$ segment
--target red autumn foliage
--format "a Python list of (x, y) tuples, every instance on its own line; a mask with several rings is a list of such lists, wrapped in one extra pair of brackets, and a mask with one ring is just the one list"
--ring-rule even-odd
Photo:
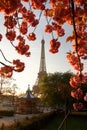
[(0, 34), (0, 41), (2, 41), (2, 34)]
[(24, 70), (25, 66), (23, 62), (19, 62), (21, 61), (18, 59), (17, 60), (13, 60), (13, 65), (15, 65), (14, 68), (15, 71), (20, 72)]
[(0, 73), (2, 76), (10, 78), (12, 76), (13, 72), (13, 67), (11, 66), (5, 66), (0, 68)]
[(50, 50), (48, 50), (52, 53), (57, 53), (60, 46), (60, 42), (58, 41), (56, 40), (58, 39), (52, 39), (50, 42)]
[(46, 25), (45, 28), (45, 32), (48, 33), (52, 33), (53, 30), (51, 25)]
[(29, 33), (27, 37), (28, 39), (28, 40), (32, 41), (36, 40), (36, 36), (35, 33)]
[(20, 32), (24, 35), (27, 33), (28, 29), (27, 22), (24, 22), (24, 20), (21, 24), (20, 29), (19, 27)]
[(5, 18), (4, 26), (5, 26), (9, 29), (11, 29), (15, 27), (17, 23), (16, 19), (12, 16), (5, 16), (4, 20)]
[(11, 30), (7, 32), (6, 35), (7, 39), (11, 41), (14, 41), (16, 37), (16, 32), (13, 30)]
[[(72, 27), (72, 34), (69, 34), (69, 36), (66, 36), (66, 42), (70, 42), (72, 48), (71, 52), (67, 53), (67, 58), (70, 64), (75, 70), (75, 76), (70, 78), (70, 83), (72, 87), (74, 90), (72, 94), (71, 95), (78, 100), (78, 102), (73, 105), (76, 110), (82, 108), (83, 104), (79, 102), (79, 99), (77, 97), (78, 93), (80, 93), (80, 98), (84, 97), (85, 102), (86, 100), (87, 102), (87, 92), (83, 97), (81, 94), (82, 91), (78, 91), (81, 86), (81, 84), (85, 84), (87, 81), (87, 73), (83, 73), (84, 69), (84, 64), (83, 60), (87, 60), (87, 0), (48, 0), (4, 0), (0, 1), (0, 13), (2, 13), (4, 17), (4, 19), (3, 26), (4, 26), (6, 30), (5, 34), (6, 38), (13, 46), (18, 53), (22, 55), (29, 56), (30, 56), (30, 45), (26, 43), (26, 37), (28, 41), (32, 41), (36, 40), (36, 35), (35, 31), (39, 24), (40, 19), (42, 14), (46, 19), (47, 23), (45, 27), (44, 31), (52, 36), (52, 38), (49, 43), (50, 43), (50, 47), (49, 51), (54, 54), (58, 52), (61, 43), (58, 38), (62, 38), (66, 33), (65, 34), (65, 29), (62, 27), (66, 24)], [(24, 63), (20, 62), (20, 60), (12, 60), (14, 61), (10, 63), (13, 65), (9, 65), (9, 66), (4, 63), (0, 62), (2, 65), (0, 68), (0, 74), (8, 77), (12, 77), (13, 71), (17, 71), (19, 72), (24, 70)], [(40, 13), (39, 17), (36, 17), (36, 11), (39, 11)], [(2, 38), (4, 34), (0, 34), (0, 42), (2, 42)], [(13, 42), (17, 40), (18, 40), (18, 44), (16, 46)], [(30, 28), (33, 28), (33, 30), (30, 34)], [(6, 61), (6, 59), (3, 54), (3, 57)]]

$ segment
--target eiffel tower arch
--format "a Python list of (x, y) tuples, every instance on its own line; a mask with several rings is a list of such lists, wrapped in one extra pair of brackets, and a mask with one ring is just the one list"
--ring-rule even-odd
[(38, 85), (39, 81), (43, 76), (47, 75), (46, 66), (45, 52), (45, 40), (43, 38), (41, 41), (41, 52), (40, 63), (39, 70), (36, 81), (33, 87), (33, 93), (37, 96), (39, 92), (39, 88)]

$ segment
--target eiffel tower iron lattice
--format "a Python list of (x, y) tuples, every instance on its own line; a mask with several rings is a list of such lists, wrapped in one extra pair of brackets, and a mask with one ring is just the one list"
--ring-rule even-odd
[(36, 92), (37, 94), (39, 90), (37, 89), (39, 89), (38, 86), (39, 80), (45, 75), (47, 75), (46, 66), (45, 52), (45, 40), (43, 38), (41, 41), (41, 52), (40, 65), (38, 75), (34, 86), (33, 87), (34, 95)]
[(45, 54), (45, 41), (43, 38), (41, 41), (41, 51), (40, 64), (39, 70), (36, 81), (32, 89), (33, 94), (38, 97), (39, 95), (40, 90), (38, 84), (39, 86), (39, 80), (45, 75), (47, 75), (46, 67)]

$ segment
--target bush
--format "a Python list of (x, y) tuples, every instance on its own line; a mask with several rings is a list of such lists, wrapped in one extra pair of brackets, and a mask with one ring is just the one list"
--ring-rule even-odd
[[(13, 124), (10, 126), (4, 127), (3, 130), (39, 130), (43, 128), (47, 125), (48, 121), (49, 123), (50, 121), (53, 117), (55, 117), (56, 114), (53, 112), (49, 113), (47, 113), (36, 116), (30, 119), (28, 118), (23, 119), (25, 120), (19, 121), (15, 121), (14, 124)], [(0, 130), (2, 130), (1, 128)]]
[(13, 116), (14, 115), (14, 111), (12, 110), (0, 110), (0, 116)]

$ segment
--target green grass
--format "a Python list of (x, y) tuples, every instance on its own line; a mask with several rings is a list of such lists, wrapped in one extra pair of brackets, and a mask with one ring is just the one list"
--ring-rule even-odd
[(87, 116), (71, 116), (70, 118), (69, 116), (67, 123), (68, 129), (66, 130), (87, 130)]
[[(74, 115), (76, 116), (69, 116), (67, 120), (67, 130), (87, 130), (87, 116), (78, 116)], [(58, 130), (58, 127), (61, 122), (63, 118), (64, 117), (58, 117), (58, 116), (50, 122), (43, 130)], [(64, 130), (64, 126), (60, 129), (63, 130)]]

